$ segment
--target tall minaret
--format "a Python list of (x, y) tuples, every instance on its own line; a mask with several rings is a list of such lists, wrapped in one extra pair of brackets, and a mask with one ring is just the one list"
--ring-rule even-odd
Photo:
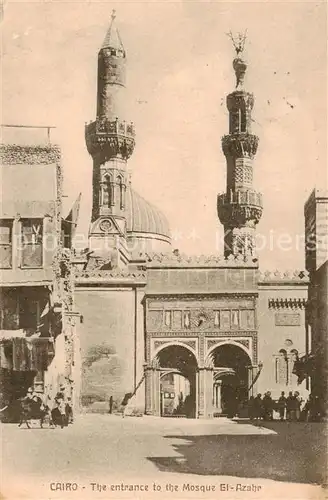
[(115, 260), (126, 259), (127, 252), (125, 239), (126, 233), (125, 198), (128, 181), (127, 161), (134, 149), (135, 137), (134, 124), (125, 122), (125, 84), (126, 54), (118, 31), (115, 25), (115, 11), (113, 11), (110, 26), (102, 46), (98, 54), (98, 70), (97, 113), (96, 120), (86, 126), (85, 134), (87, 149), (93, 159), (93, 201), (91, 223), (89, 231), (89, 243), (90, 249), (106, 258), (116, 253)]
[(254, 95), (244, 90), (244, 79), (247, 65), (242, 56), (246, 35), (240, 35), (237, 41), (230, 35), (233, 41), (237, 55), (233, 62), (233, 66), (236, 76), (236, 90), (227, 96), (227, 106), (229, 113), (229, 134), (222, 137), (222, 149), (226, 158), (227, 170), (227, 178), (226, 193), (219, 195), (217, 207), (219, 219), (224, 226), (225, 233), (224, 238), (224, 256), (232, 255), (255, 256), (255, 230), (262, 214), (262, 195), (253, 189), (253, 159), (257, 151), (258, 143), (258, 137), (251, 133), (252, 116), (251, 115), (254, 103)]

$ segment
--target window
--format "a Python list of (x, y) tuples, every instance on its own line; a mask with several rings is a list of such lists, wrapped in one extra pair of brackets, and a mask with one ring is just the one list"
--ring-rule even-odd
[(10, 289), (8, 290), (2, 289), (0, 297), (0, 329), (9, 330), (14, 330), (19, 328), (19, 300), (17, 292), (17, 289)]
[(289, 380), (288, 371), (288, 358), (286, 350), (282, 349), (281, 349), (278, 356), (276, 356), (275, 363), (275, 379), (277, 384), (282, 385), (288, 385), (288, 378)]
[(27, 296), (22, 295), (20, 299), (19, 310), (19, 327), (22, 329), (26, 329), (37, 330), (40, 320), (40, 305), (38, 300), (32, 300)]
[(12, 230), (13, 222), (12, 220), (2, 219), (0, 222), (0, 268), (7, 269), (12, 267)]
[(239, 310), (232, 310), (231, 313), (231, 328), (236, 329), (240, 328), (239, 327)]
[(255, 315), (254, 310), (248, 309), (250, 310), (245, 309), (240, 311), (240, 327), (243, 329), (254, 329), (255, 327)]
[(117, 185), (119, 189), (120, 203), (120, 209), (123, 210), (125, 206), (125, 187), (121, 176), (118, 176), (117, 179)]
[(220, 326), (220, 313), (219, 311), (215, 311), (214, 314), (214, 326), (219, 328)]
[(21, 263), (22, 267), (35, 268), (42, 267), (43, 258), (43, 223), (42, 219), (22, 219), (22, 246)]
[(191, 318), (190, 311), (184, 311), (183, 316), (183, 324), (184, 328), (190, 328), (190, 324), (191, 324), (190, 320)]
[(222, 310), (220, 313), (220, 329), (227, 330), (231, 329), (230, 328), (230, 310)]
[(110, 208), (114, 203), (114, 193), (112, 184), (109, 175), (105, 175), (103, 183), (102, 181), (101, 190), (101, 202), (102, 206)]
[(182, 325), (182, 311), (178, 310), (174, 310), (173, 312), (173, 316), (172, 321), (174, 330), (175, 329), (181, 329)]
[(164, 322), (165, 326), (170, 327), (171, 327), (171, 311), (164, 311)]
[(240, 131), (241, 133), (246, 132), (246, 114), (245, 110), (240, 109)]

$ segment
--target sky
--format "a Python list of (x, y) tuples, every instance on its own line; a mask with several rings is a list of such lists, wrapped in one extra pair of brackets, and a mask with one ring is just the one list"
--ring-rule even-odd
[(7, 0), (1, 25), (2, 58), (1, 121), (7, 124), (52, 125), (57, 127), (52, 137), (62, 146), (64, 174), (64, 206), (67, 213), (77, 194), (83, 192), (78, 231), (87, 233), (90, 218), (92, 187), (92, 160), (87, 153), (84, 140), (84, 123), (95, 119), (97, 55), (108, 28), (112, 9), (116, 9), (116, 20), (127, 55), (127, 81), (126, 100), (129, 116), (136, 126), (136, 149), (129, 162), (133, 186), (139, 193), (163, 211), (169, 220), (173, 237), (173, 247), (189, 254), (223, 254), (222, 227), (216, 214), (216, 196), (225, 190), (226, 165), (221, 146), (221, 137), (228, 132), (228, 115), (225, 103), (226, 94), (234, 90), (235, 80), (232, 64), (234, 50), (227, 33), (247, 30), (245, 54), (248, 64), (246, 88), (255, 95), (253, 132), (260, 136), (259, 149), (254, 162), (254, 187), (263, 194), (264, 205), (263, 216), (257, 228), (261, 269), (291, 269), (304, 267), (304, 248), (302, 241), (304, 230), (304, 203), (314, 187), (327, 188), (327, 120), (326, 5), (322, 2), (200, 2), (188, 1), (164, 2), (78, 2), (16, 2)]

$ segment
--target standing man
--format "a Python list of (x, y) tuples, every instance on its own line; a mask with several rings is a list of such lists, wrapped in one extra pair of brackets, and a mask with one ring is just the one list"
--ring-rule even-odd
[(109, 399), (109, 414), (112, 414), (113, 406), (113, 396), (111, 395)]
[(280, 417), (280, 421), (284, 421), (285, 417), (286, 402), (287, 400), (285, 396), (285, 392), (283, 391), (282, 390), (281, 395), (278, 400), (278, 409)]
[(269, 391), (267, 392), (266, 392), (263, 399), (264, 415), (264, 420), (273, 420), (273, 401), (271, 397), (271, 392)]
[(254, 417), (257, 419), (261, 419), (263, 416), (263, 408), (262, 395), (260, 394), (258, 394), (254, 400)]
[(293, 419), (294, 405), (294, 397), (292, 392), (290, 391), (286, 400), (286, 419), (287, 421), (291, 421)]
[(301, 408), (302, 401), (303, 401), (301, 397), (299, 392), (297, 390), (294, 394), (295, 402), (295, 417), (296, 421), (298, 421), (300, 420)]

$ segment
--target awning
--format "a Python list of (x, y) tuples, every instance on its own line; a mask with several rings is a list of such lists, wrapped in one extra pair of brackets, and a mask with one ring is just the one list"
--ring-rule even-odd
[(16, 371), (42, 371), (46, 370), (50, 362), (54, 356), (54, 343), (52, 338), (46, 337), (26, 337), (17, 336), (9, 338), (0, 338), (0, 367)]

